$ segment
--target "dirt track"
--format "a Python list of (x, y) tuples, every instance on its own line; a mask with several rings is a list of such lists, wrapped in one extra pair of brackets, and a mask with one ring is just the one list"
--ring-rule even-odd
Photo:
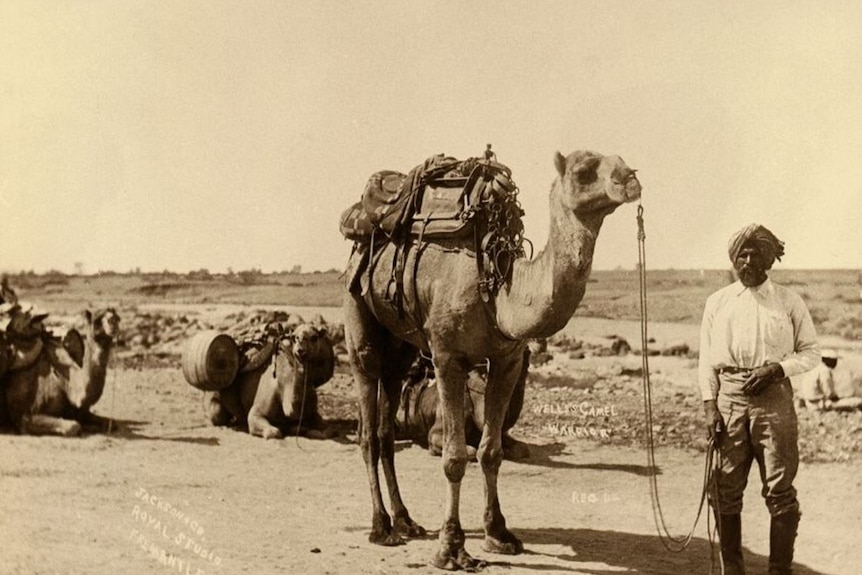
[[(426, 564), (437, 543), (432, 536), (394, 549), (369, 545), (370, 503), (363, 464), (356, 446), (349, 442), (299, 440), (267, 441), (233, 430), (208, 427), (203, 414), (201, 393), (186, 384), (177, 369), (116, 370), (96, 411), (119, 420), (111, 434), (91, 434), (78, 439), (0, 435), (0, 573), (207, 573), (437, 573)], [(666, 552), (654, 531), (643, 451), (620, 447), (601, 447), (585, 439), (528, 438), (535, 446), (529, 463), (503, 463), (500, 494), (509, 525), (525, 541), (526, 553), (515, 557), (491, 556), (481, 551), (481, 480), (478, 466), (470, 465), (462, 492), (462, 514), (468, 551), (489, 561), (488, 573), (598, 573), (709, 574), (710, 552), (703, 519), (691, 546), (680, 555)], [(860, 491), (859, 463), (802, 465), (797, 484), (804, 511), (797, 552), (798, 574), (851, 574), (862, 561), (858, 538), (862, 523), (862, 507), (854, 500)], [(662, 506), (672, 534), (686, 533), (694, 517), (701, 482), (702, 457), (691, 451), (664, 449), (658, 452)], [(444, 481), (439, 460), (408, 444), (401, 444), (397, 459), (404, 496), (414, 518), (432, 531), (441, 522)], [(768, 535), (767, 515), (759, 497), (755, 473), (744, 513), (744, 542), (755, 573), (765, 569)], [(343, 389), (350, 379), (342, 374), (327, 386)]]

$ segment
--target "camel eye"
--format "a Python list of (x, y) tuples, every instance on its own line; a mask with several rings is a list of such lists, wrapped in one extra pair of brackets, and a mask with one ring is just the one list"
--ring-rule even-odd
[(582, 185), (588, 185), (594, 183), (598, 178), (597, 172), (591, 169), (589, 170), (581, 170), (576, 173), (578, 183)]

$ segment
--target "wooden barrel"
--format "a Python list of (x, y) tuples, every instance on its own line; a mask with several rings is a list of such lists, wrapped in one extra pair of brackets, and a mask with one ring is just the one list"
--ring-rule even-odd
[(185, 379), (190, 385), (205, 391), (217, 391), (229, 386), (237, 375), (240, 357), (238, 346), (233, 338), (226, 334), (213, 331), (205, 331), (197, 334), (188, 341), (183, 351), (182, 358), (182, 368)]

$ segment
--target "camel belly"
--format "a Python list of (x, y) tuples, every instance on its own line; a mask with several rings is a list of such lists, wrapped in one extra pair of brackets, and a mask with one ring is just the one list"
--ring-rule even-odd
[(475, 256), (462, 241), (448, 240), (443, 242), (428, 242), (419, 251), (413, 243), (404, 259), (400, 311), (396, 294), (398, 283), (393, 272), (396, 266), (396, 251), (394, 245), (387, 245), (376, 260), (376, 264), (369, 274), (367, 269), (362, 271), (359, 280), (362, 292), (360, 298), (382, 326), (396, 337), (428, 352), (433, 340), (446, 340), (448, 345), (455, 345), (477, 361), (511, 346), (511, 342), (497, 332), (491, 321), (489, 312), (479, 295), (478, 284), (479, 278)]

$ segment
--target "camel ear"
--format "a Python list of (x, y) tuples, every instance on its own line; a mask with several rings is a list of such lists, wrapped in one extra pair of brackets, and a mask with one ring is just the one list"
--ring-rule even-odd
[(561, 177), (565, 176), (566, 166), (566, 158), (557, 150), (555, 157), (554, 162), (555, 160), (555, 166), (558, 172)]
[(81, 315), (88, 325), (92, 323), (92, 314), (90, 310), (84, 310)]

